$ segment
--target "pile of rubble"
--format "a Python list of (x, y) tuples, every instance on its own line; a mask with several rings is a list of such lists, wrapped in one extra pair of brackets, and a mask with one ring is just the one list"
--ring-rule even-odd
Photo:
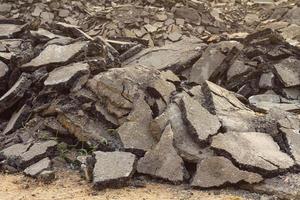
[[(206, 4), (193, 0), (183, 7), (177, 4), (163, 9), (133, 5), (116, 5), (112, 3), (96, 14), (90, 13), (80, 1), (67, 1), (64, 9), (55, 1), (34, 4), (30, 1), (18, 4), (6, 3), (1, 9), (9, 18), (0, 18), (0, 168), (7, 172), (23, 172), (27, 175), (47, 181), (52, 180), (58, 167), (68, 167), (81, 170), (87, 180), (91, 181), (97, 188), (122, 186), (128, 184), (134, 175), (144, 174), (173, 183), (188, 183), (195, 188), (212, 188), (233, 185), (259, 192), (275, 194), (282, 198), (295, 198), (300, 190), (299, 180), (300, 152), (300, 30), (300, 7), (286, 8), (279, 19), (267, 19), (256, 26), (257, 31), (249, 33), (243, 27), (241, 32), (232, 34), (224, 33), (229, 23), (204, 22), (209, 9)], [(195, 35), (193, 31), (202, 28), (207, 35)], [(212, 34), (212, 27), (223, 33), (217, 36)], [(273, 18), (281, 11), (270, 8)], [(34, 21), (26, 23), (16, 18)], [(122, 26), (109, 29), (113, 24)], [(80, 27), (85, 21), (88, 27)], [(76, 26), (71, 19), (77, 19)], [(127, 29), (135, 23), (134, 29)], [(99, 19), (96, 24), (92, 19)], [(191, 30), (184, 31), (189, 26)], [(21, 10), (29, 5), (28, 9)]]

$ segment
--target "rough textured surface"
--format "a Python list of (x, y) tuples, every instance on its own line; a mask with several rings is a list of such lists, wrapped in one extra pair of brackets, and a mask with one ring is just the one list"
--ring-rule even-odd
[(22, 74), (15, 84), (1, 97), (0, 98), (0, 113), (5, 110), (9, 108), (14, 105), (17, 101), (21, 99), (26, 91), (30, 86), (31, 82), (30, 77), (28, 74)]
[(201, 50), (205, 45), (199, 40), (194, 40), (188, 39), (190, 40), (183, 40), (179, 42), (173, 44), (167, 45), (161, 48), (155, 47), (152, 49), (147, 49), (140, 52), (140, 53), (125, 61), (125, 68), (127, 64), (128, 65), (137, 64), (160, 70), (165, 69), (169, 69), (173, 71), (184, 70), (178, 67), (184, 66), (183, 67), (190, 63), (193, 60), (198, 58), (201, 54)]
[(251, 185), (244, 187), (251, 191), (260, 193), (269, 194), (273, 195), (281, 199), (288, 199), (295, 200), (300, 198), (300, 174), (295, 174), (289, 173), (285, 175), (281, 175), (277, 177), (266, 179), (264, 182), (250, 186)]
[(28, 63), (25, 64), (21, 66), (21, 69), (26, 70), (36, 69), (43, 66), (48, 65), (56, 65), (63, 64), (68, 62), (81, 51), (87, 43), (88, 42), (81, 41), (80, 42), (76, 42), (68, 45), (57, 45), (55, 44), (49, 45), (35, 58)]
[(143, 153), (151, 149), (154, 144), (154, 140), (151, 134), (149, 129), (150, 123), (152, 119), (152, 112), (149, 106), (144, 100), (143, 98), (139, 98), (135, 103), (135, 107), (128, 117), (127, 116), (128, 121), (123, 124), (119, 127), (117, 131), (123, 144), (123, 147), (127, 150), (142, 152)]
[(210, 157), (201, 161), (197, 166), (197, 170), (195, 175), (192, 180), (191, 185), (195, 187), (207, 188), (212, 187), (217, 187), (226, 184), (234, 184), (238, 183), (242, 181), (247, 182), (252, 184), (257, 183), (264, 179), (258, 174), (241, 170), (233, 165), (230, 160), (223, 157), (219, 157), (215, 156), (216, 157)]
[(262, 170), (268, 172), (270, 172), (282, 169), (288, 169), (294, 165), (294, 161), (286, 154), (280, 151), (279, 147), (272, 138), (268, 134), (256, 132), (226, 132), (228, 133), (218, 135), (214, 137), (211, 146), (216, 149), (227, 152), (236, 162), (245, 166), (254, 167)]
[(95, 187), (101, 187), (106, 185), (110, 185), (114, 184), (114, 186), (116, 186), (121, 183), (128, 181), (133, 174), (135, 170), (135, 162), (136, 158), (134, 154), (129, 153), (125, 152), (104, 152), (96, 151), (98, 152), (94, 152), (95, 156), (95, 161), (96, 159), (95, 166), (93, 172), (93, 183)]
[(208, 47), (205, 51), (200, 59), (193, 65), (190, 73), (189, 80), (190, 82), (194, 82), (199, 84), (204, 83), (207, 79), (208, 81), (210, 77), (216, 69), (218, 69), (226, 57), (227, 56), (223, 54), (224, 51), (228, 51), (234, 47), (241, 49), (244, 47), (241, 43), (234, 41), (225, 41), (217, 44), (213, 44)]
[(169, 124), (165, 129), (158, 144), (150, 151), (146, 152), (145, 156), (138, 161), (137, 171), (140, 173), (151, 175), (155, 177), (161, 178), (173, 182), (182, 182), (184, 179), (184, 169), (185, 171), (184, 164), (182, 158), (178, 155), (176, 150), (173, 145), (174, 135), (172, 129)]
[(287, 87), (296, 86), (300, 85), (300, 68), (299, 70), (300, 61), (294, 58), (288, 58), (284, 60), (274, 66), (277, 73), (282, 83)]
[(76, 84), (76, 82), (83, 76), (87, 76), (85, 82), (87, 81), (90, 72), (89, 69), (89, 65), (85, 63), (79, 62), (80, 63), (75, 63), (65, 66), (57, 68), (50, 72), (48, 78), (44, 81), (45, 86), (54, 86), (63, 85), (68, 86), (72, 84), (77, 85)]
[(182, 99), (181, 106), (184, 114), (184, 118), (188, 126), (190, 133), (196, 136), (199, 141), (202, 142), (207, 140), (209, 136), (215, 135), (218, 131), (221, 126), (221, 125), (218, 119), (215, 115), (210, 114), (206, 109), (202, 107), (200, 103), (188, 96), (184, 96)]
[(51, 160), (47, 157), (48, 158), (45, 158), (28, 167), (24, 170), (25, 175), (32, 176), (30, 177), (35, 177), (41, 173), (42, 172), (50, 168), (51, 164)]

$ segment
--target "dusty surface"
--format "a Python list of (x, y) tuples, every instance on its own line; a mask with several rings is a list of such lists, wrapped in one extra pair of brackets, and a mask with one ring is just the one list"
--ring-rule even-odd
[(108, 189), (97, 192), (91, 189), (92, 188), (75, 173), (68, 172), (63, 174), (58, 174), (59, 178), (51, 184), (46, 185), (36, 182), (32, 179), (26, 178), (22, 175), (14, 175), (0, 174), (0, 199), (3, 200), (58, 200), (66, 200), (70, 199), (75, 200), (129, 200), (127, 199), (136, 200), (158, 200), (156, 199), (165, 200), (171, 199), (186, 200), (246, 200), (246, 198), (235, 196), (219, 194), (221, 195), (214, 195), (208, 192), (203, 192), (195, 190), (185, 190), (179, 186), (173, 186), (165, 184), (151, 183), (147, 184), (146, 187), (142, 188), (128, 187), (120, 189)]

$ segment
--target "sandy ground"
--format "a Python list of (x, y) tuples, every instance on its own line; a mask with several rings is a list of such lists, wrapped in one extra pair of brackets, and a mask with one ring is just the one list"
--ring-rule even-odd
[(186, 190), (180, 186), (174, 186), (166, 184), (150, 183), (142, 188), (128, 187), (120, 189), (109, 189), (98, 191), (91, 189), (91, 186), (81, 179), (77, 173), (68, 172), (63, 174), (58, 174), (55, 181), (48, 185), (37, 182), (32, 179), (24, 177), (23, 175), (14, 175), (0, 174), (0, 200), (75, 200), (170, 200), (222, 200), (244, 200), (244, 198), (227, 195), (215, 195), (211, 193), (198, 191), (199, 190)]

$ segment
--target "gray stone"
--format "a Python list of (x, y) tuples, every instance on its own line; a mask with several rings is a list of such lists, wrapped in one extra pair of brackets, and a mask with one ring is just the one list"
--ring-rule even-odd
[(182, 34), (177, 32), (173, 32), (168, 35), (168, 39), (172, 41), (172, 42), (176, 42), (180, 40), (182, 36)]
[(162, 47), (158, 47), (150, 48), (143, 50), (139, 53), (124, 62), (125, 67), (132, 64), (138, 64), (159, 70), (168, 69), (175, 71), (184, 70), (180, 68), (186, 68), (189, 63), (193, 60), (199, 58), (201, 54), (201, 49), (206, 46), (200, 40), (186, 39), (178, 42), (166, 45)]
[(11, 107), (18, 101), (22, 98), (27, 89), (29, 88), (31, 84), (30, 75), (26, 74), (23, 73), (15, 84), (1, 97), (0, 98), (0, 113), (7, 109)]
[(194, 82), (200, 84), (204, 83), (207, 79), (208, 81), (210, 77), (214, 72), (214, 71), (218, 69), (226, 57), (226, 55), (222, 52), (229, 51), (234, 47), (240, 49), (244, 48), (242, 44), (236, 41), (224, 41), (216, 44), (212, 44), (207, 47), (200, 59), (196, 62), (194, 64), (192, 67), (189, 77), (189, 81)]
[(48, 140), (50, 141), (40, 142), (34, 143), (27, 151), (20, 155), (19, 167), (21, 168), (25, 168), (39, 160), (53, 154), (54, 151), (57, 144), (57, 142), (53, 140)]
[(135, 168), (136, 158), (134, 154), (126, 152), (104, 152), (96, 151), (98, 152), (94, 152), (95, 156), (95, 161), (96, 159), (95, 166), (93, 172), (93, 182), (94, 186), (98, 188), (100, 187), (113, 186), (115, 187), (121, 184), (123, 184), (127, 182), (131, 177), (135, 171)]
[(289, 174), (282, 175), (264, 180), (264, 182), (257, 184), (249, 185), (244, 188), (246, 188), (251, 191), (258, 193), (273, 195), (280, 199), (283, 199), (296, 200), (300, 198), (300, 174), (287, 173)]
[(82, 85), (86, 83), (90, 73), (89, 66), (87, 63), (79, 62), (77, 63), (73, 63), (69, 65), (57, 68), (50, 72), (48, 78), (45, 80), (44, 85), (47, 86), (60, 86), (70, 88), (76, 88), (78, 91), (82, 86)]
[(134, 152), (141, 152), (143, 153), (151, 149), (155, 142), (151, 134), (149, 129), (150, 123), (152, 120), (152, 111), (149, 106), (145, 101), (143, 97), (140, 97), (134, 104), (136, 105), (135, 106), (133, 110), (127, 118), (128, 122), (123, 123), (118, 129), (117, 131), (119, 135), (124, 147), (126, 150), (130, 150)]
[(60, 36), (55, 34), (45, 29), (41, 28), (37, 29), (39, 30), (34, 31), (30, 31), (31, 35), (34, 37), (38, 38), (43, 41), (47, 41), (52, 39), (62, 37)]
[(6, 77), (9, 70), (8, 66), (4, 63), (1, 61), (0, 62), (0, 81), (1, 81)]
[(273, 140), (271, 136), (265, 133), (253, 132), (226, 132), (228, 133), (218, 135), (213, 138), (211, 146), (215, 149), (226, 152), (238, 163), (245, 166), (255, 167), (264, 173), (273, 172), (284, 169), (289, 169), (294, 165), (294, 161), (286, 154), (280, 151), (278, 144)]
[(239, 59), (235, 60), (229, 68), (227, 72), (227, 80), (230, 81), (235, 78), (240, 77), (254, 70), (253, 69), (253, 68), (248, 65), (245, 64), (244, 61), (238, 60)]
[(300, 164), (300, 118), (296, 116), (291, 115), (287, 115), (282, 119), (278, 121), (279, 129), (282, 132), (286, 142), (288, 146), (287, 147), (293, 157), (298, 165)]
[(271, 72), (267, 72), (269, 73), (263, 73), (260, 78), (259, 83), (259, 87), (263, 89), (272, 89), (274, 87), (275, 75)]
[(236, 184), (242, 181), (252, 184), (257, 183), (263, 180), (262, 176), (258, 174), (246, 171), (241, 170), (232, 164), (231, 161), (223, 157), (218, 156), (215, 156), (204, 159), (197, 165), (196, 173), (192, 180), (191, 185), (194, 187), (208, 188), (213, 187), (218, 187), (227, 184)]
[(300, 7), (295, 6), (291, 9), (290, 9), (284, 17), (286, 20), (287, 21), (293, 24), (296, 24), (300, 26)]
[(8, 134), (23, 126), (25, 121), (26, 121), (30, 111), (29, 110), (30, 108), (26, 104), (23, 106), (12, 115), (6, 127), (3, 131), (3, 134)]
[(221, 125), (217, 117), (217, 116), (210, 114), (206, 109), (201, 106), (201, 104), (187, 95), (185, 95), (182, 99), (181, 103), (181, 107), (184, 114), (183, 116), (186, 123), (188, 127), (189, 132), (195, 136), (200, 143), (204, 142), (211, 136), (217, 134), (218, 131), (221, 126)]
[(289, 88), (282, 88), (282, 94), (288, 99), (296, 100), (300, 100), (300, 87), (291, 87)]
[(45, 158), (28, 167), (24, 170), (24, 174), (32, 177), (37, 177), (41, 172), (50, 168), (51, 166), (51, 161), (48, 157), (46, 158)]
[(0, 35), (0, 39), (8, 39), (13, 37), (17, 34), (21, 33), (24, 29), (25, 25), (11, 24), (0, 24), (0, 28), (1, 32)]
[(160, 140), (160, 138), (166, 126), (170, 123), (174, 134), (174, 145), (177, 150), (179, 155), (186, 161), (192, 162), (196, 162), (200, 160), (203, 156), (202, 150), (198, 144), (193, 138), (193, 136), (188, 132), (185, 124), (183, 120), (181, 111), (179, 107), (176, 103), (171, 103), (162, 114), (153, 120), (150, 125), (151, 132), (153, 136), (156, 140)]
[(4, 149), (0, 152), (0, 154), (4, 156), (5, 159), (8, 159), (12, 157), (19, 157), (19, 156), (27, 151), (31, 145), (32, 144), (15, 144), (11, 146)]
[(192, 8), (184, 7), (178, 7), (180, 8), (175, 8), (174, 13), (175, 16), (179, 18), (185, 19), (185, 21), (189, 22), (187, 23), (192, 23), (198, 25), (200, 25), (201, 17), (198, 12), (198, 11)]
[(274, 65), (277, 75), (280, 80), (286, 87), (299, 86), (300, 84), (300, 71), (299, 64), (300, 66), (300, 61), (294, 58), (288, 58), (283, 60), (277, 64)]
[(247, 107), (236, 97), (234, 93), (223, 88), (207, 80), (203, 86), (203, 91), (206, 96), (207, 99), (208, 97), (208, 101), (213, 105), (210, 105), (215, 111), (217, 114), (222, 112), (223, 111), (230, 111), (239, 110), (252, 111)]
[(60, 65), (65, 64), (71, 61), (77, 54), (81, 52), (87, 43), (87, 42), (83, 41), (79, 41), (68, 45), (57, 45), (55, 44), (49, 45), (35, 58), (28, 63), (25, 64), (19, 67), (23, 70), (32, 70), (48, 65)]
[(95, 120), (84, 114), (79, 116), (78, 112), (80, 111), (73, 112), (68, 112), (60, 113), (57, 117), (57, 119), (62, 126), (66, 129), (67, 129), (69, 133), (75, 136), (79, 141), (84, 142), (91, 146), (107, 150), (107, 149), (112, 150), (119, 146), (119, 141), (114, 138), (107, 130), (106, 125), (101, 122), (97, 120)]
[(259, 94), (261, 95), (257, 95), (249, 97), (249, 101), (251, 105), (252, 105), (258, 109), (266, 112), (273, 108), (277, 108), (286, 111), (291, 111), (295, 112), (300, 110), (300, 102), (298, 101), (294, 101), (286, 100), (280, 96), (275, 94)]
[(146, 174), (173, 182), (177, 183), (183, 181), (185, 176), (184, 171), (185, 171), (184, 164), (182, 158), (178, 155), (176, 150), (173, 145), (174, 135), (170, 124), (165, 129), (158, 144), (150, 151), (146, 152), (145, 156), (138, 161), (137, 170), (139, 173)]

